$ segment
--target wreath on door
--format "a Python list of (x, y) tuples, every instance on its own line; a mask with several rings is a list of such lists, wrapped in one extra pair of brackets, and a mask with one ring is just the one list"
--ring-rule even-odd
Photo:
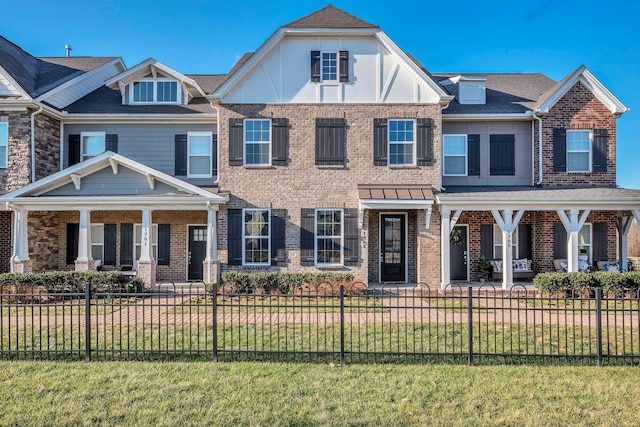
[(461, 230), (453, 230), (450, 235), (450, 243), (453, 245), (460, 245), (463, 243), (462, 238), (462, 234)]

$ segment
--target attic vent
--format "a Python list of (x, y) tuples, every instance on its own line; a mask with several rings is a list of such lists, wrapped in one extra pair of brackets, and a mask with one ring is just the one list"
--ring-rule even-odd
[(486, 77), (466, 77), (462, 76), (459, 81), (459, 100), (460, 104), (486, 104)]

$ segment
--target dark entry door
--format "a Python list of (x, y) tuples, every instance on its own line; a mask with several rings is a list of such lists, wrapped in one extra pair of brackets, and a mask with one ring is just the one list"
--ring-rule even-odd
[(207, 226), (189, 226), (188, 236), (189, 234), (188, 247), (188, 280), (203, 280), (203, 264), (206, 254), (206, 238)]
[(466, 281), (468, 280), (467, 271), (467, 227), (459, 226), (455, 226), (452, 235), (455, 234), (451, 239), (450, 245), (450, 276), (451, 280)]
[(381, 239), (382, 245), (381, 282), (392, 281), (405, 281), (405, 259), (406, 255), (405, 246), (405, 215), (381, 215)]

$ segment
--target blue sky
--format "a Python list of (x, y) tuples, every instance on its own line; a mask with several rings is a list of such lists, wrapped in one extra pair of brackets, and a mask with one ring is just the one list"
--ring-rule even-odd
[[(638, 141), (640, 133), (640, 3), (630, 0), (608, 3), (590, 0), (543, 0), (532, 2), (516, 2), (509, 0), (438, 2), (416, 1), (363, 1), (335, 0), (333, 4), (365, 20), (378, 25), (403, 49), (411, 53), (431, 72), (540, 72), (558, 81), (583, 63), (631, 110), (618, 119), (617, 149), (618, 161), (618, 184), (623, 187), (640, 189), (640, 145)], [(121, 56), (129, 67), (151, 56), (183, 73), (226, 73), (244, 52), (255, 50), (280, 26), (327, 5), (326, 0), (288, 1), (217, 1), (67, 0), (5, 1), (0, 31), (2, 35), (36, 56), (63, 56), (65, 44), (70, 44), (76, 56)]]

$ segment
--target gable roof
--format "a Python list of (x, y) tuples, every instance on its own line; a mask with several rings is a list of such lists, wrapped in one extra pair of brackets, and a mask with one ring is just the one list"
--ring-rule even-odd
[(349, 13), (330, 4), (320, 9), (294, 21), (282, 26), (290, 28), (378, 28), (378, 26), (367, 22)]

